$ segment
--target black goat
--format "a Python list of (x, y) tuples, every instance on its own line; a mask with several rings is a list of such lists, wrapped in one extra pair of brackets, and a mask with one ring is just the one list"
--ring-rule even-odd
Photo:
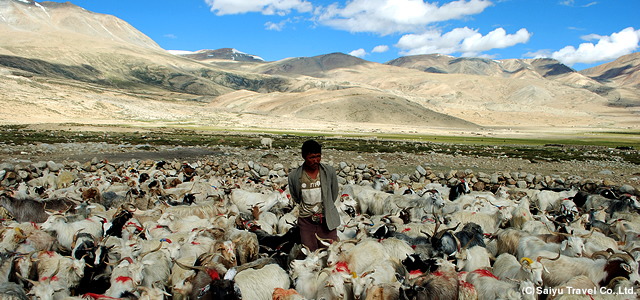
[(640, 210), (640, 204), (637, 199), (633, 196), (626, 194), (618, 199), (611, 201), (609, 205), (605, 211), (608, 213), (610, 218), (613, 217), (614, 212), (629, 212), (636, 211)]
[(467, 194), (471, 192), (471, 191), (467, 182), (463, 179), (461, 179), (460, 183), (459, 183), (453, 187), (451, 189), (449, 193), (449, 200), (452, 201), (456, 200), (460, 195)]
[(111, 223), (112, 223), (111, 227), (106, 231), (105, 236), (113, 236), (117, 237), (122, 238), (122, 230), (125, 225), (133, 216), (132, 212), (126, 209), (122, 209), (114, 215)]
[(435, 271), (439, 267), (436, 263), (436, 259), (431, 258), (424, 260), (417, 254), (412, 254), (407, 256), (402, 262), (404, 266), (409, 273), (417, 271), (421, 273), (430, 273)]

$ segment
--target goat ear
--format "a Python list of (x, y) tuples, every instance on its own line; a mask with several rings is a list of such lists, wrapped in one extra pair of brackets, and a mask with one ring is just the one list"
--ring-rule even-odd
[(560, 248), (563, 252), (567, 247), (567, 242), (566, 240), (561, 243), (561, 248)]

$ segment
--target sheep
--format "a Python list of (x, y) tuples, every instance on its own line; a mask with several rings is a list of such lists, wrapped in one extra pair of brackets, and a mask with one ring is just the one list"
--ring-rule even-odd
[(84, 275), (85, 264), (84, 260), (79, 260), (72, 258), (63, 256), (53, 251), (46, 251), (39, 254), (36, 259), (37, 263), (37, 270), (38, 278), (49, 276), (50, 277), (54, 277), (50, 274), (55, 273), (62, 279), (68, 287), (74, 288), (78, 286)]
[(538, 260), (534, 261), (526, 257), (522, 258), (520, 264), (517, 260), (516, 257), (507, 253), (505, 253), (498, 256), (493, 266), (493, 273), (503, 281), (507, 278), (519, 280), (527, 280), (533, 283), (537, 286), (542, 286), (543, 282), (542, 278), (543, 266)]
[(41, 223), (46, 221), (49, 216), (46, 212), (45, 209), (56, 211), (62, 211), (71, 213), (75, 213), (76, 203), (69, 199), (65, 198), (44, 200), (40, 201), (33, 199), (17, 199), (5, 193), (0, 193), (0, 206), (7, 210), (7, 211), (18, 223), (29, 222)]
[(455, 271), (455, 266), (449, 262), (438, 258), (438, 268), (434, 273), (424, 274), (414, 280), (410, 280), (404, 283), (400, 290), (400, 297), (404, 299), (415, 300), (442, 299), (456, 299), (458, 295), (458, 289), (459, 289), (457, 273)]
[(12, 282), (8, 282), (4, 281), (5, 282), (0, 282), (0, 298), (8, 300), (29, 300), (26, 293), (24, 291), (21, 286), (17, 284)]
[(471, 191), (468, 184), (466, 180), (462, 179), (461, 179), (459, 183), (456, 185), (449, 191), (448, 198), (450, 201), (454, 201), (458, 199), (461, 195), (465, 194), (469, 194)]
[(334, 266), (339, 262), (346, 262), (350, 270), (360, 274), (367, 270), (368, 267), (374, 263), (390, 259), (391, 255), (388, 253), (386, 248), (380, 243), (374, 240), (365, 240), (346, 250), (341, 247), (337, 248), (335, 251), (329, 250), (330, 255), (326, 263), (330, 266)]
[(273, 139), (266, 137), (264, 137), (260, 139), (261, 145), (264, 147), (268, 147), (270, 150), (272, 147)]
[(291, 279), (296, 290), (307, 299), (316, 299), (319, 287), (319, 283), (317, 279), (322, 269), (323, 264), (322, 259), (328, 255), (326, 251), (317, 250), (312, 253), (308, 253), (307, 257), (303, 260), (293, 260), (290, 264), (290, 271)]
[(495, 214), (491, 215), (483, 213), (475, 212), (462, 211), (458, 212), (445, 216), (445, 224), (459, 224), (463, 225), (469, 223), (474, 223), (478, 224), (487, 232), (496, 232), (498, 228), (504, 227), (511, 218), (512, 217), (511, 213), (507, 207), (503, 207), (502, 209), (498, 209)]
[(71, 223), (67, 223), (65, 217), (60, 214), (51, 214), (49, 218), (40, 226), (42, 230), (55, 232), (59, 243), (63, 247), (67, 249), (72, 249), (73, 240), (74, 234), (80, 230), (95, 237), (99, 237), (103, 236), (104, 229), (103, 228), (103, 224), (107, 221), (102, 217), (94, 216), (87, 219)]
[(552, 209), (558, 205), (558, 202), (566, 198), (573, 197), (578, 193), (578, 189), (574, 187), (571, 190), (558, 192), (550, 190), (542, 190), (533, 197), (532, 198), (532, 202), (537, 205), (538, 208), (542, 211), (546, 211)]
[(546, 299), (551, 300), (564, 299), (566, 300), (576, 296), (571, 291), (579, 291), (586, 299), (590, 299), (586, 293), (582, 293), (582, 291), (591, 290), (597, 290), (598, 287), (585, 275), (580, 275), (572, 278), (564, 284), (560, 286), (555, 287), (556, 291), (557, 291), (555, 295), (551, 295)]
[(251, 214), (252, 207), (258, 206), (261, 212), (268, 211), (275, 206), (285, 206), (289, 204), (288, 195), (282, 190), (276, 190), (269, 194), (252, 193), (238, 189), (233, 189), (231, 195), (230, 201), (237, 206), (240, 213)]
[(502, 281), (488, 270), (479, 269), (468, 274), (465, 280), (474, 286), (478, 295), (478, 299), (484, 300), (495, 299), (522, 299), (522, 294), (517, 289), (516, 285), (513, 283)]
[(350, 279), (352, 285), (354, 298), (358, 300), (367, 298), (367, 287), (373, 284), (379, 285), (380, 284), (390, 284), (396, 282), (395, 269), (391, 261), (382, 261), (370, 266), (368, 270), (358, 276), (353, 272), (353, 278)]
[(61, 278), (57, 276), (59, 270), (59, 266), (50, 276), (46, 276), (42, 277), (37, 281), (27, 279), (33, 286), (27, 295), (32, 295), (34, 299), (48, 300), (59, 299), (63, 299), (69, 296), (70, 292), (66, 282)]
[(482, 269), (491, 267), (490, 258), (488, 251), (485, 247), (477, 246), (472, 247), (467, 249), (467, 245), (459, 250), (455, 255), (457, 261), (456, 266), (456, 270), (461, 271), (470, 272), (478, 269)]
[(399, 294), (399, 290), (401, 286), (401, 282), (393, 282), (395, 283), (383, 284), (375, 284), (369, 285), (366, 291), (367, 296), (365, 300), (398, 300), (400, 295)]
[(346, 293), (352, 291), (349, 289), (345, 289), (344, 283), (350, 281), (351, 275), (347, 272), (343, 271), (341, 272), (334, 269), (325, 269), (321, 271), (317, 279), (318, 283), (319, 283), (317, 295), (317, 299), (336, 300), (345, 298), (350, 299), (351, 297)]
[(110, 278), (110, 287), (106, 290), (105, 295), (109, 297), (118, 298), (125, 292), (131, 292), (135, 291), (136, 284), (131, 277), (132, 274), (128, 267), (134, 264), (132, 259), (126, 256), (116, 263), (116, 267), (112, 271)]
[(446, 205), (440, 193), (436, 190), (429, 190), (424, 192), (421, 196), (415, 195), (392, 195), (385, 200), (384, 205), (384, 213), (388, 213), (393, 214), (398, 212), (401, 208), (405, 207), (414, 209), (415, 212), (412, 217), (416, 219), (421, 219), (428, 213), (437, 213)]
[(390, 196), (390, 194), (377, 190), (367, 186), (349, 185), (345, 186), (342, 192), (354, 198), (358, 203), (359, 213), (364, 214), (379, 215), (384, 213), (384, 206), (385, 202)]
[[(638, 263), (633, 258), (626, 254), (617, 253), (606, 259), (600, 259), (592, 260), (588, 258), (580, 257), (570, 257), (558, 255), (555, 261), (540, 261), (549, 272), (543, 274), (543, 279), (545, 286), (554, 287), (565, 283), (575, 276), (582, 275), (586, 275), (593, 282), (599, 286), (605, 286), (614, 278), (620, 276), (627, 278), (633, 282), (640, 281), (640, 277), (638, 274)], [(536, 254), (537, 256), (552, 257), (555, 253), (546, 251), (542, 251)]]
[(527, 237), (523, 237), (520, 241), (518, 247), (518, 258), (521, 259), (524, 257), (531, 257), (535, 254), (541, 251), (547, 251), (556, 253), (559, 252), (570, 257), (582, 257), (584, 250), (584, 244), (581, 238), (572, 236), (568, 237), (560, 243), (548, 243), (544, 241), (537, 236), (531, 236)]
[(525, 224), (530, 221), (533, 221), (534, 219), (530, 211), (530, 203), (528, 195), (527, 197), (523, 197), (517, 207), (511, 212), (512, 216), (510, 222), (510, 226), (516, 229), (522, 229)]
[(294, 289), (285, 290), (281, 288), (275, 288), (271, 298), (274, 300), (304, 300), (305, 298), (301, 295)]

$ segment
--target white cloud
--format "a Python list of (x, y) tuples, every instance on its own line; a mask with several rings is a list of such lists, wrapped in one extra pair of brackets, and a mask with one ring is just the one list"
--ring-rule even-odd
[(281, 31), (287, 23), (291, 22), (291, 19), (287, 19), (280, 22), (276, 23), (270, 22), (265, 23), (265, 28), (268, 30), (272, 30)]
[(309, 2), (302, 0), (205, 0), (205, 3), (211, 7), (211, 11), (218, 15), (241, 14), (251, 12), (259, 12), (265, 15), (275, 15), (273, 14), (284, 15), (290, 13), (292, 9), (301, 12), (309, 12), (313, 10), (313, 5)]
[(389, 46), (385, 45), (380, 45), (373, 48), (372, 53), (383, 53), (389, 50)]
[(167, 34), (163, 36), (169, 38), (175, 38), (173, 39), (177, 38), (177, 36), (173, 34)]
[(570, 6), (574, 4), (574, 0), (567, 0), (565, 1), (560, 1), (559, 3), (562, 5)]
[(318, 22), (337, 29), (353, 32), (371, 32), (385, 35), (398, 32), (404, 33), (424, 29), (428, 24), (460, 18), (480, 13), (493, 2), (487, 0), (458, 0), (438, 6), (438, 2), (430, 3), (420, 0), (354, 0), (347, 3), (345, 7), (340, 7), (336, 3), (320, 10)]
[(583, 39), (598, 39), (597, 44), (589, 43), (581, 43), (577, 50), (574, 46), (568, 46), (551, 54), (551, 57), (567, 65), (571, 66), (576, 63), (593, 63), (615, 59), (623, 55), (629, 54), (638, 49), (640, 40), (640, 29), (635, 31), (633, 27), (629, 27), (619, 32), (613, 33), (609, 36), (600, 36), (595, 34), (584, 36)]
[(457, 52), (462, 53), (463, 56), (475, 56), (480, 52), (498, 48), (506, 48), (521, 43), (527, 43), (531, 35), (525, 28), (521, 29), (514, 34), (507, 34), (503, 28), (498, 28), (484, 36), (475, 30), (465, 27), (463, 28), (457, 28), (442, 35), (439, 31), (431, 31), (421, 34), (407, 34), (400, 38), (397, 47), (403, 49), (401, 54), (406, 55), (427, 54), (432, 53), (449, 54)]
[(349, 55), (361, 58), (365, 58), (364, 57), (369, 54), (362, 48), (356, 50), (354, 50), (349, 53)]

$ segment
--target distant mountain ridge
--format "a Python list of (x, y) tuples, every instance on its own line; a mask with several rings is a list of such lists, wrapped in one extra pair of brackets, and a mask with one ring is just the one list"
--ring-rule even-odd
[(210, 50), (200, 50), (192, 53), (186, 54), (180, 54), (181, 56), (192, 59), (200, 61), (215, 60), (226, 60), (248, 62), (265, 62), (262, 58), (258, 56), (244, 53), (237, 50), (233, 48), (220, 48), (222, 49)]
[(456, 58), (452, 56), (437, 54), (429, 54), (425, 55), (405, 56), (390, 61), (384, 64), (414, 69), (429, 73), (446, 74), (462, 74), (488, 76), (498, 76), (508, 78), (544, 78), (552, 76), (564, 75), (570, 73), (575, 73), (576, 71), (569, 67), (554, 59), (547, 58), (537, 59), (515, 59), (495, 60), (483, 58), (465, 57)]
[(265, 62), (260, 57), (230, 48), (198, 51), (187, 55), (174, 55), (162, 49), (152, 40), (126, 22), (113, 16), (91, 12), (69, 3), (0, 0), (0, 92), (0, 109), (10, 107), (12, 112), (3, 114), (4, 122), (25, 122), (14, 111), (30, 115), (28, 121), (74, 122), (81, 119), (100, 122), (151, 122), (178, 124), (191, 121), (201, 126), (240, 127), (327, 129), (376, 130), (384, 129), (415, 132), (420, 128), (439, 128), (443, 130), (526, 127), (531, 128), (615, 126), (631, 127), (639, 125), (640, 91), (636, 82), (640, 57), (636, 55), (621, 57), (618, 62), (579, 72), (553, 59), (512, 59), (460, 58), (435, 54), (400, 57), (383, 65), (342, 53), (335, 53)]

